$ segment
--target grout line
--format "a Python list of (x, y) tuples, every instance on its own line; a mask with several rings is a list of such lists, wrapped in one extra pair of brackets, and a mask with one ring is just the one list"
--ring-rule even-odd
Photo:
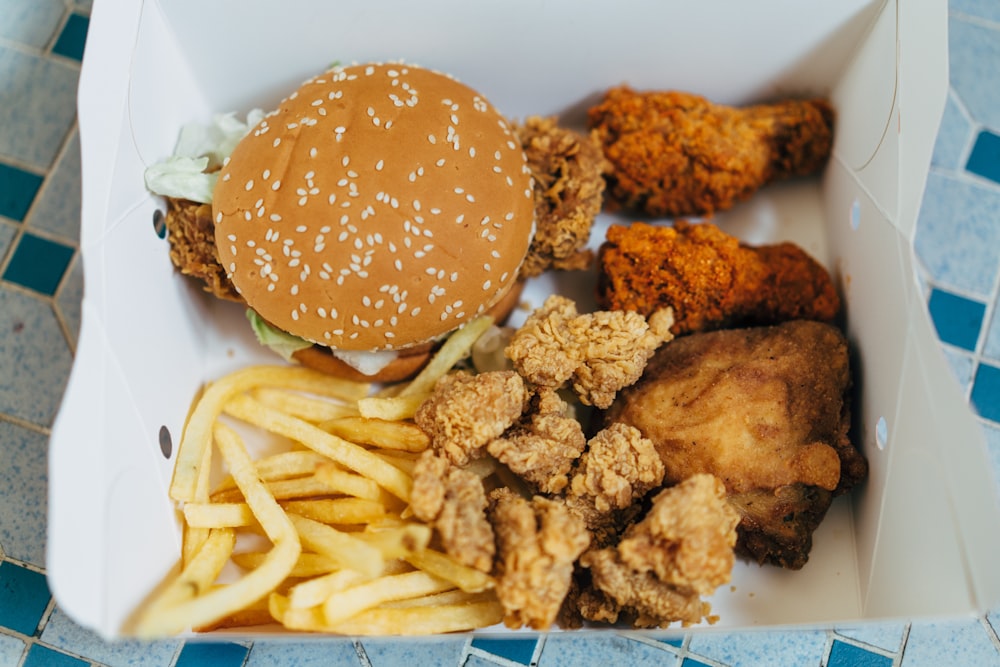
[(51, 436), (51, 427), (33, 423), (17, 417), (0, 412), (0, 422), (7, 422), (35, 432), (42, 435), (49, 437)]
[(970, 14), (957, 11), (949, 11), (949, 20), (959, 20), (969, 24), (974, 25), (992, 30), (1000, 31), (1000, 22), (996, 22), (992, 20)]
[(55, 29), (43, 48), (43, 53), (46, 55), (54, 55), (52, 49), (62, 34), (67, 24), (72, 11), (70, 7), (64, 3), (63, 8), (63, 13), (60, 20), (57, 24)]

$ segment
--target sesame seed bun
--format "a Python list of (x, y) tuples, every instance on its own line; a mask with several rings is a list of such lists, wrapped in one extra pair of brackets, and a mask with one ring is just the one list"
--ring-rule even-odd
[(402, 350), (429, 343), (488, 310), (511, 290), (531, 240), (534, 225), (533, 184), (524, 154), (506, 119), (479, 93), (445, 75), (409, 64), (368, 64), (333, 69), (306, 82), (240, 142), (221, 171), (212, 202), (217, 250), (230, 279), (247, 304), (273, 325), (314, 343), (344, 351)]

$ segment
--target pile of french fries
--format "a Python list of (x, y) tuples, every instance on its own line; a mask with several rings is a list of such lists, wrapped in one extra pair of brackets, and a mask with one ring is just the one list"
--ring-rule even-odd
[[(431, 527), (411, 517), (408, 511), (414, 461), (430, 442), (411, 419), (438, 379), (469, 353), (473, 343), (492, 324), (489, 318), (478, 318), (451, 336), (417, 378), (374, 394), (370, 385), (339, 380), (299, 366), (256, 366), (236, 371), (210, 384), (193, 405), (180, 443), (169, 493), (181, 512), (183, 538), (180, 565), (138, 612), (133, 633), (141, 637), (161, 637), (186, 632), (280, 624), (290, 630), (355, 635), (419, 635), (467, 630), (497, 624), (504, 618), (490, 575), (460, 564), (433, 547)], [(283, 444), (283, 450), (252, 460), (244, 437), (249, 432)]]

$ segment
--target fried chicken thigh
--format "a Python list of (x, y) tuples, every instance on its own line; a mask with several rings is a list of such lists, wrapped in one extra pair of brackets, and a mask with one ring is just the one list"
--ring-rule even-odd
[(847, 343), (842, 333), (833, 326), (811, 321), (794, 321), (775, 326), (710, 332), (677, 338), (656, 352), (639, 382), (623, 390), (604, 417), (607, 423), (623, 422), (634, 426), (653, 442), (666, 470), (665, 484), (676, 483), (698, 473), (712, 473), (724, 482), (731, 504), (741, 513), (739, 549), (757, 560), (795, 569), (803, 566), (808, 558), (812, 533), (827, 511), (833, 497), (850, 489), (867, 475), (867, 461), (849, 440), (850, 413), (848, 393), (851, 383)]
[(653, 216), (705, 216), (728, 208), (747, 198), (769, 181), (814, 173), (826, 163), (832, 147), (834, 112), (825, 100), (788, 101), (740, 108), (713, 103), (698, 95), (681, 92), (638, 92), (624, 86), (609, 90), (602, 101), (588, 111), (588, 121), (594, 136), (599, 140), (612, 169), (607, 181), (609, 202)]
[(672, 309), (675, 321), (670, 331), (675, 335), (728, 327), (772, 324), (793, 319), (812, 319), (828, 322), (834, 320), (840, 309), (840, 299), (828, 272), (802, 249), (791, 243), (751, 247), (709, 223), (692, 224), (678, 220), (673, 226), (651, 225), (639, 222), (627, 226), (612, 225), (599, 252), (598, 302), (603, 308), (630, 310), (646, 315), (667, 307)]

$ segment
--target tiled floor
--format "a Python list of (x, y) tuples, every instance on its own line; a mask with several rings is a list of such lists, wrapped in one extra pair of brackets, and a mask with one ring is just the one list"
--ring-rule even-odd
[[(695, 634), (667, 643), (617, 634), (596, 640), (554, 635), (544, 640), (495, 641), (446, 638), (430, 642), (212, 643), (101, 641), (77, 626), (53, 604), (45, 579), (46, 443), (72, 361), (79, 326), (82, 283), (77, 246), (80, 207), (79, 142), (75, 124), (75, 94), (90, 8), (85, 0), (1, 0), (0, 5), (0, 664), (30, 667), (88, 665), (196, 666), (331, 665), (540, 665), (656, 664), (681, 666), (786, 664), (891, 666), (1000, 665), (997, 615), (935, 623), (893, 623), (797, 632)], [(951, 0), (951, 92), (935, 152), (917, 238), (917, 254), (926, 273), (928, 305), (946, 353), (981, 419), (995, 467), (1000, 472), (1000, 193), (1000, 4), (994, 0)]]

